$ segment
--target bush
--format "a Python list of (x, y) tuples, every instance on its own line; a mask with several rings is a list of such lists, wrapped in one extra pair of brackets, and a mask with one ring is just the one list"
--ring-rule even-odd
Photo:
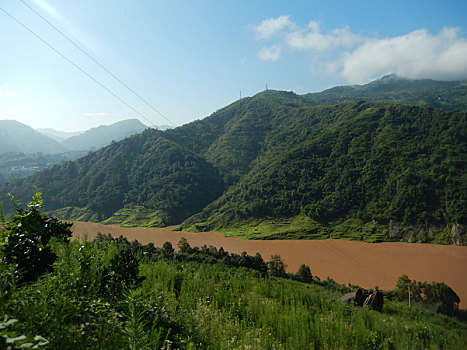
[(0, 236), (0, 252), (5, 263), (14, 265), (19, 284), (34, 281), (41, 275), (52, 270), (52, 265), (56, 258), (49, 244), (52, 238), (68, 242), (72, 234), (70, 228), (73, 224), (62, 222), (55, 218), (51, 218), (41, 213), (40, 209), (43, 203), (41, 194), (38, 190), (25, 210), (15, 202), (12, 195), (11, 198), (16, 210), (16, 213), (12, 220), (7, 224), (6, 229)]
[(271, 276), (286, 277), (287, 277), (286, 271), (285, 270), (287, 266), (282, 260), (280, 256), (281, 255), (276, 254), (275, 255), (271, 255), (271, 260), (267, 263), (269, 268), (269, 272)]
[(139, 262), (134, 253), (128, 249), (120, 249), (117, 253), (111, 260), (109, 266), (104, 271), (101, 284), (100, 291), (103, 296), (111, 300), (116, 300), (120, 299), (125, 289), (132, 289), (138, 287), (144, 279), (144, 277), (139, 277)]
[(296, 278), (300, 281), (307, 283), (311, 283), (313, 280), (311, 270), (309, 266), (304, 264), (302, 264), (299, 268), (296, 274)]

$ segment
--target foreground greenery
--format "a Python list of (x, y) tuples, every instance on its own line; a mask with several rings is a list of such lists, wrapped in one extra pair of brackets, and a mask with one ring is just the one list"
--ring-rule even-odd
[[(428, 81), (414, 82), (389, 77), (364, 86), (333, 90), (356, 93), (348, 96), (350, 101), (338, 103), (307, 95), (300, 96), (293, 93), (267, 90), (252, 97), (242, 99), (202, 119), (168, 131), (149, 130), (111, 145), (79, 159), (0, 186), (0, 200), (8, 204), (7, 192), (22, 200), (30, 198), (35, 185), (42, 189), (47, 199), (46, 210), (61, 218), (93, 221), (130, 226), (162, 226), (182, 223), (182, 228), (196, 231), (214, 230), (251, 238), (315, 238), (330, 237), (374, 241), (397, 240), (465, 245), (467, 234), (467, 177), (465, 173), (467, 148), (467, 120), (465, 84)], [(408, 96), (418, 101), (423, 98), (432, 100), (436, 91), (451, 105), (422, 103), (417, 105), (443, 107), (436, 109), (389, 103), (362, 102), (360, 98), (374, 99), (377, 93), (383, 96)], [(328, 96), (333, 91), (326, 91), (318, 96)], [(418, 104), (408, 98), (403, 103)]]
[[(0, 350), (9, 346), (17, 348), (80, 349), (404, 349), (459, 349), (467, 347), (467, 323), (417, 307), (408, 307), (406, 302), (386, 299), (382, 313), (335, 301), (349, 289), (330, 280), (322, 281), (312, 277), (309, 267), (302, 266), (297, 274), (287, 275), (281, 257), (275, 256), (266, 264), (259, 255), (254, 256), (230, 254), (212, 247), (191, 248), (183, 238), (178, 245), (178, 253), (168, 241), (160, 248), (102, 235), (95, 241), (68, 241), (68, 225), (57, 222), (39, 212), (40, 197), (36, 196), (27, 210), (18, 210), (14, 219), (6, 224), (0, 237)], [(40, 261), (51, 269), (36, 269), (36, 265), (18, 264), (21, 260)], [(30, 238), (28, 246), (42, 249), (10, 250), (25, 242), (24, 237)]]

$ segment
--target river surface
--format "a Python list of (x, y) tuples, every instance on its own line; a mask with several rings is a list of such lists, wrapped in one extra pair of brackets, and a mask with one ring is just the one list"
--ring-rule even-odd
[(115, 225), (105, 225), (87, 222), (74, 222), (74, 237), (85, 235), (92, 240), (98, 232), (105, 234), (109, 233), (115, 237), (122, 235), (131, 241), (136, 239), (143, 244), (151, 242), (160, 247), (164, 242), (170, 241), (176, 249), (179, 239), (185, 237), (191, 246), (213, 245), (218, 248), (223, 247), (227, 252), (240, 253), (245, 251), (250, 255), (260, 253), (265, 261), (269, 261), (272, 254), (279, 254), (284, 262), (288, 265), (287, 271), (296, 272), (301, 264), (309, 265), (313, 275), (325, 279), (329, 277), (342, 284), (352, 283), (365, 288), (379, 287), (384, 290), (394, 289), (398, 277), (405, 274), (412, 280), (446, 282), (461, 298), (460, 308), (467, 308), (467, 246), (453, 246), (397, 242), (375, 243), (329, 239), (323, 240), (247, 240), (239, 238), (225, 237), (222, 233), (212, 232), (193, 233), (173, 230), (175, 226), (160, 228), (125, 228)]

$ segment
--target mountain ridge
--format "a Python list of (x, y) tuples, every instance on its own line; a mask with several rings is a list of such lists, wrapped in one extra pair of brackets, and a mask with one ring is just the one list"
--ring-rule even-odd
[(353, 101), (330, 105), (320, 105), (305, 95), (300, 96), (290, 92), (267, 90), (254, 96), (241, 99), (219, 110), (208, 117), (168, 131), (149, 130), (106, 147), (100, 151), (22, 180), (4, 185), (0, 192), (5, 193), (8, 189), (21, 199), (30, 197), (28, 188), (35, 184), (43, 189), (48, 209), (67, 218), (92, 220), (118, 224), (159, 226), (184, 222), (181, 227), (192, 230), (216, 230), (249, 238), (338, 238), (374, 240), (401, 240), (464, 244), (466, 219), (465, 213), (467, 189), (465, 176), (466, 132), (467, 112), (378, 102)]
[(13, 152), (34, 153), (38, 152), (49, 153), (59, 153), (65, 150), (63, 146), (58, 142), (38, 132), (31, 127), (16, 121), (17, 120), (0, 120), (0, 153)]

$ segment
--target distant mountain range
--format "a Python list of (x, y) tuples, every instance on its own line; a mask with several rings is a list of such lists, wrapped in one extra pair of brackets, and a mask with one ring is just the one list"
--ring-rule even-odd
[(119, 141), (131, 135), (142, 132), (147, 127), (135, 119), (129, 119), (106, 126), (102, 126), (81, 132), (64, 132), (51, 129), (41, 129), (35, 130), (28, 126), (13, 120), (0, 120), (0, 184), (10, 179), (28, 176), (40, 170), (63, 161), (72, 160), (84, 155), (89, 151), (94, 151), (109, 144), (113, 141)]
[[(0, 198), (7, 203), (6, 193), (11, 192), (23, 203), (31, 197), (35, 185), (42, 189), (47, 210), (62, 218), (97, 221), (127, 225), (163, 226), (176, 223), (189, 230), (216, 230), (243, 237), (261, 239), (294, 238), (330, 238), (362, 239), (367, 241), (394, 240), (464, 244), (466, 240), (467, 210), (467, 178), (465, 174), (467, 160), (467, 84), (461, 82), (409, 81), (392, 75), (366, 85), (335, 88), (315, 94), (297, 95), (291, 92), (267, 90), (252, 97), (244, 98), (219, 110), (207, 118), (167, 131), (149, 129), (73, 161), (47, 169), (24, 179), (11, 181), (0, 187)], [(421, 107), (416, 105), (437, 104), (441, 100), (444, 108)]]
[(12, 120), (0, 120), (0, 154), (11, 152), (19, 152), (29, 154), (41, 152), (47, 154), (54, 154), (73, 151), (82, 151), (95, 150), (109, 144), (113, 141), (117, 141), (134, 134), (144, 131), (147, 127), (136, 119), (129, 119), (109, 125), (105, 125), (82, 132), (67, 132), (57, 131), (53, 129), (40, 129), (36, 130), (19, 122)]
[(69, 138), (73, 136), (76, 136), (81, 134), (85, 131), (72, 132), (58, 131), (51, 128), (44, 128), (40, 129), (37, 129), (36, 131), (57, 141), (58, 142), (62, 142)]
[(76, 150), (87, 149), (94, 150), (108, 145), (113, 141), (119, 141), (131, 135), (139, 133), (148, 128), (137, 119), (129, 119), (109, 125), (103, 125), (89, 130), (81, 134), (68, 138), (61, 143), (67, 150)]
[(14, 152), (33, 153), (41, 152), (44, 153), (59, 153), (65, 151), (65, 147), (55, 140), (38, 132), (32, 128), (14, 120), (0, 120), (0, 153)]

